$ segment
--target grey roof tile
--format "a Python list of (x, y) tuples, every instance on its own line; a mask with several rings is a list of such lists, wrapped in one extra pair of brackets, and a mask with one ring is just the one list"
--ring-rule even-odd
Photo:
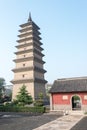
[(83, 77), (79, 78), (75, 78), (61, 79), (55, 80), (52, 86), (52, 87), (49, 92), (51, 93), (55, 93), (60, 92), (58, 93), (63, 92), (87, 92), (87, 77)]

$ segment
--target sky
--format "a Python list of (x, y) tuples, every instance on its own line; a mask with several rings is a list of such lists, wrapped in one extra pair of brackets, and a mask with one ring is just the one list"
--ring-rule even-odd
[(42, 59), (46, 62), (43, 68), (48, 71), (45, 75), (45, 79), (49, 82), (47, 83), (53, 83), (55, 79), (74, 77), (82, 77), (87, 76), (87, 0), (0, 0), (0, 52), (0, 77), (4, 78), (6, 82), (6, 84), (11, 84), (10, 81), (14, 78), (14, 74), (11, 70), (15, 68), (15, 64), (12, 60), (16, 58), (16, 55), (13, 53), (17, 51), (18, 50), (14, 47), (19, 44), (15, 41), (18, 40), (17, 34), (18, 35), (19, 34), (18, 30), (20, 29), (19, 25), (27, 22), (29, 14), (30, 11), (31, 13), (32, 19), (40, 28), (41, 36), (43, 45), (42, 46), (44, 49), (43, 53), (46, 56)]

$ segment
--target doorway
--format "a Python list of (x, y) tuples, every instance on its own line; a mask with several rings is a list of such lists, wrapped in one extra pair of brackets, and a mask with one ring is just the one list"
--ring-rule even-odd
[(72, 100), (71, 98), (72, 104), (72, 110), (81, 110), (81, 100), (79, 96), (77, 95), (72, 96)]

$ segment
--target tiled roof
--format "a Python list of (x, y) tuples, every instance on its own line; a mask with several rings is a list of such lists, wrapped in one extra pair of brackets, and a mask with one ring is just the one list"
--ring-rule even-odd
[(49, 92), (51, 93), (55, 93), (60, 92), (58, 93), (63, 92), (85, 92), (86, 91), (87, 93), (87, 77), (83, 77), (79, 78), (71, 78), (61, 79), (55, 80), (52, 86), (52, 87)]

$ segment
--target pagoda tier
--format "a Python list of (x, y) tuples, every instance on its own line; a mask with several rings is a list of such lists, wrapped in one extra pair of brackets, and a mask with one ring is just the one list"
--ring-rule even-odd
[(27, 79), (22, 79), (12, 80), (12, 83), (15, 84), (20, 84), (20, 82), (23, 83), (34, 83), (32, 82), (44, 84), (48, 82), (47, 81), (42, 79), (36, 79), (38, 78), (33, 79), (29, 79), (25, 78)]
[(15, 52), (16, 55), (21, 54), (32, 52), (33, 52), (43, 57), (45, 55), (43, 54), (35, 48), (33, 49), (21, 50), (17, 52)]
[[(18, 45), (17, 44), (16, 48), (20, 49), (18, 48), (23, 48), (28, 46), (32, 46), (37, 48), (42, 51), (43, 50), (44, 50), (41, 46), (40, 48), (40, 44), (39, 46), (38, 44), (34, 42), (35, 43), (30, 42), (32, 43), (28, 43), (24, 44), (26, 43)], [(41, 45), (43, 44), (41, 43), (40, 43)]]
[(26, 57), (13, 60), (15, 63), (26, 61), (32, 61), (33, 60), (39, 63), (40, 63), (44, 64), (45, 62), (38, 58), (32, 56), (30, 57)]
[(16, 73), (17, 72), (27, 71), (32, 70), (42, 73), (46, 73), (46, 70), (39, 68), (35, 66), (33, 67), (26, 67), (16, 68), (12, 70), (12, 71)]

